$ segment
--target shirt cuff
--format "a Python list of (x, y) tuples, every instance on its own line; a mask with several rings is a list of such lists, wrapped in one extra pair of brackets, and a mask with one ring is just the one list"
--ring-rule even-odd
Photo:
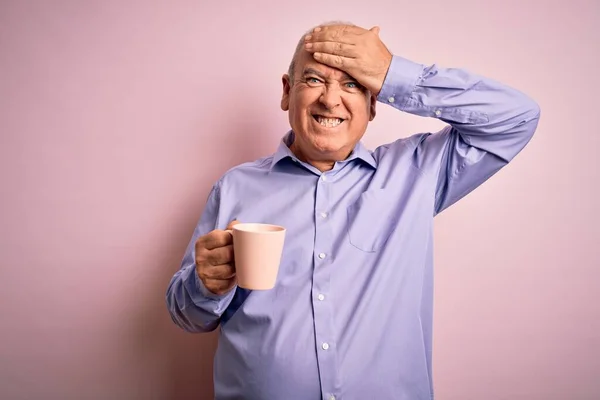
[(389, 68), (382, 87), (377, 97), (377, 100), (388, 104), (398, 109), (402, 109), (411, 96), (415, 88), (418, 81), (421, 77), (425, 66), (422, 64), (416, 63), (402, 57), (394, 55)]

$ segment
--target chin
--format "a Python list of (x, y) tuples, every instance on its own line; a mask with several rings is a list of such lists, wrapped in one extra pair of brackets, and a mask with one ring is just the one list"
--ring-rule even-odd
[(341, 143), (314, 143), (313, 146), (314, 149), (322, 158), (330, 160), (338, 160), (340, 161), (346, 158), (352, 149), (348, 150), (346, 145)]
[(319, 134), (311, 141), (312, 147), (313, 147), (321, 152), (328, 152), (326, 153), (336, 152), (340, 151), (344, 146), (343, 142), (338, 139), (340, 138), (329, 137), (326, 135)]

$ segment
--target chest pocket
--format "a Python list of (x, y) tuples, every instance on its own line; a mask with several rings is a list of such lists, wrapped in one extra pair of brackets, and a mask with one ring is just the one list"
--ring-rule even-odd
[(387, 190), (383, 189), (371, 189), (361, 194), (359, 198), (347, 208), (348, 222), (348, 234), (350, 243), (357, 248), (366, 252), (376, 252), (386, 243), (395, 226), (394, 206), (395, 204), (393, 198)]

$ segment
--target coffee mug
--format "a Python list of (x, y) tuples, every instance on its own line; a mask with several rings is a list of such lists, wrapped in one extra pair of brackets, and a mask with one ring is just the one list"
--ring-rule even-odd
[(229, 231), (233, 237), (233, 244), (237, 283), (239, 287), (252, 290), (266, 290), (271, 289), (275, 286), (282, 255), (286, 231), (284, 227), (276, 225), (257, 223), (238, 223)]

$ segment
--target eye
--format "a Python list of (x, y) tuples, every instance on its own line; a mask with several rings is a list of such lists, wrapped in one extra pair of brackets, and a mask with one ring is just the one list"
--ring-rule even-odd
[(355, 82), (348, 82), (346, 83), (346, 87), (347, 87), (351, 89), (358, 89), (359, 87), (359, 85)]
[(304, 78), (304, 80), (305, 84), (309, 87), (316, 88), (321, 87), (324, 83), (322, 80), (317, 77), (313, 76), (308, 76)]

